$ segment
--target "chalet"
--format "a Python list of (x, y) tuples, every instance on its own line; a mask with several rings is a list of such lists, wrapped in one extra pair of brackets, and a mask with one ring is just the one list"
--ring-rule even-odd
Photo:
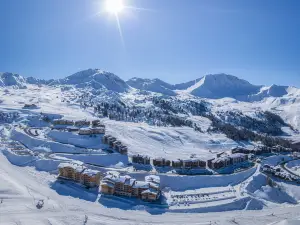
[(175, 160), (173, 160), (172, 163), (172, 167), (177, 168), (181, 168), (183, 165), (183, 161), (179, 159)]
[(232, 154), (229, 156), (231, 161), (231, 164), (235, 164), (243, 162), (248, 160), (248, 155), (241, 153), (234, 153), (236, 154)]
[(74, 125), (74, 122), (71, 120), (58, 119), (54, 119), (53, 122), (54, 125)]
[(90, 126), (90, 121), (84, 120), (78, 120), (80, 121), (75, 121), (75, 126), (81, 127), (82, 126)]
[(103, 136), (102, 141), (104, 144), (108, 144), (108, 139), (113, 136), (107, 134)]
[(138, 155), (140, 154), (136, 155), (133, 155), (132, 158), (132, 162), (134, 163), (141, 164), (150, 165), (150, 157), (142, 155)]
[(165, 158), (159, 157), (161, 158), (157, 158), (153, 159), (153, 165), (159, 167), (170, 166), (171, 164), (170, 160), (166, 160)]

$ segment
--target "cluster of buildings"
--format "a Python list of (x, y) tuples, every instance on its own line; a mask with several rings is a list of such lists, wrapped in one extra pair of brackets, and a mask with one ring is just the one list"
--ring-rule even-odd
[[(212, 169), (218, 169), (232, 165), (244, 162), (248, 160), (248, 155), (246, 154), (240, 153), (236, 153), (229, 155), (222, 155), (223, 153), (222, 154), (218, 154), (216, 158), (208, 159), (210, 160), (203, 160), (198, 158), (182, 159), (172, 160), (172, 161), (161, 157), (152, 159), (153, 166), (162, 167), (172, 167), (178, 169), (187, 169), (206, 168), (207, 166)], [(151, 165), (151, 160), (149, 156), (147, 156), (138, 154), (132, 156), (132, 163), (147, 165)]]
[(276, 177), (289, 181), (293, 181), (300, 182), (299, 178), (296, 176), (289, 173), (284, 170), (279, 166), (273, 166), (266, 164), (260, 169), (264, 172), (268, 174), (271, 174)]
[(132, 158), (132, 163), (147, 165), (150, 165), (150, 158), (149, 156), (137, 154), (138, 155), (134, 155), (130, 158)]
[(111, 195), (115, 195), (140, 198), (145, 201), (153, 202), (159, 199), (161, 191), (160, 188), (160, 178), (154, 175), (150, 175), (145, 177), (145, 181), (139, 181), (127, 175), (121, 176), (117, 173), (108, 173), (102, 180), (100, 185), (101, 187), (101, 192), (105, 194)]
[(212, 169), (219, 169), (227, 167), (233, 165), (238, 164), (243, 162), (248, 161), (248, 155), (243, 153), (233, 153), (235, 154), (225, 155), (217, 155), (217, 158), (209, 159), (207, 162), (207, 166)]
[(121, 154), (122, 154), (126, 155), (128, 152), (128, 147), (114, 137), (110, 135), (104, 135), (102, 141), (102, 143), (109, 145), (109, 147), (114, 149)]
[(282, 146), (278, 145), (271, 147), (266, 146), (262, 145), (258, 145), (260, 146), (257, 146), (253, 149), (249, 149), (242, 147), (236, 147), (231, 150), (231, 151), (233, 154), (236, 153), (251, 154), (258, 155), (270, 153), (287, 152), (291, 152), (294, 150), (291, 148), (286, 148)]
[(24, 104), (23, 108), (26, 109), (32, 109), (37, 108), (37, 105), (35, 104)]
[(105, 134), (105, 125), (100, 122), (100, 120), (86, 121), (88, 120), (79, 120), (74, 122), (73, 120), (59, 119), (54, 119), (52, 123), (57, 129), (64, 129), (70, 132), (78, 132), (79, 135), (86, 135), (101, 134)]
[(59, 173), (59, 178), (67, 179), (81, 184), (87, 187), (94, 187), (99, 186), (102, 176), (100, 172), (98, 171), (89, 169), (82, 165), (80, 165), (73, 163), (62, 163), (58, 165)]

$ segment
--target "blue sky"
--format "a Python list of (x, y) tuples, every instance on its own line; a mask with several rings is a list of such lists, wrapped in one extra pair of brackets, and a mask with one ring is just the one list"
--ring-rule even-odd
[(1, 54), (0, 65), (0, 71), (16, 72), (22, 75), (43, 78), (61, 78), (83, 69), (92, 68), (98, 68), (113, 72), (125, 79), (135, 77), (159, 78), (172, 83), (177, 83), (194, 79), (209, 73), (217, 73), (222, 72), (235, 75), (256, 84), (269, 84), (273, 83), (300, 86), (300, 1), (296, 0), (247, 0), (124, 0), (124, 4), (150, 10), (140, 10), (126, 9), (119, 16), (124, 42), (121, 41), (115, 17), (103, 10), (103, 0), (0, 0), (0, 50)]

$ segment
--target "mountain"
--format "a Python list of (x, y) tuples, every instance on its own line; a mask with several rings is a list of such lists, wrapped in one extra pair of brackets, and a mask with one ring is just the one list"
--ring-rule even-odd
[(129, 85), (115, 74), (97, 69), (87, 69), (89, 70), (85, 70), (78, 72), (63, 79), (60, 79), (58, 83), (64, 85), (75, 85), (75, 87), (79, 88), (83, 88), (88, 87), (96, 89), (106, 89), (111, 91), (120, 92), (125, 92), (129, 90)]
[(125, 82), (115, 74), (97, 69), (87, 69), (74, 74), (62, 79), (55, 79), (47, 80), (31, 77), (25, 78), (20, 75), (6, 72), (7, 73), (0, 73), (0, 87), (11, 86), (15, 88), (26, 88), (26, 84), (43, 85), (71, 85), (77, 88), (90, 88), (94, 90), (104, 90), (117, 93), (122, 93), (130, 91), (131, 87), (136, 89), (158, 93), (167, 96), (173, 96), (185, 94), (197, 97), (213, 99), (232, 98), (241, 101), (245, 101), (249, 102), (258, 101), (269, 98), (276, 98), (287, 97), (291, 100), (285, 99), (281, 99), (280, 101), (288, 102), (295, 101), (292, 97), (299, 98), (300, 94), (300, 89), (294, 87), (274, 85), (270, 86), (254, 85), (247, 81), (231, 75), (225, 74), (210, 74), (192, 81), (178, 84), (170, 84), (159, 79), (132, 78)]
[(127, 81), (127, 84), (137, 89), (154, 92), (160, 93), (166, 95), (173, 96), (177, 95), (176, 94), (175, 90), (184, 90), (188, 88), (194, 84), (194, 83), (199, 81), (201, 78), (191, 81), (183, 83), (173, 85), (165, 82), (159, 79), (147, 79), (134, 77)]
[(26, 80), (21, 76), (20, 75), (6, 72), (4, 73), (0, 73), (0, 87), (13, 86), (11, 87), (18, 88), (26, 88)]
[(173, 85), (173, 89), (176, 90), (184, 90), (192, 86), (196, 83), (200, 81), (202, 78), (198, 78), (198, 79), (183, 83)]
[(134, 77), (127, 81), (126, 83), (132, 87), (136, 88), (137, 89), (143, 90), (160, 93), (166, 95), (167, 95), (173, 96), (177, 94), (173, 91), (174, 87), (174, 86), (163, 81), (159, 79), (148, 79), (138, 78)]
[(187, 89), (187, 92), (195, 96), (215, 99), (227, 97), (236, 98), (249, 95), (254, 94), (258, 92), (262, 86), (252, 85), (247, 81), (243, 80), (231, 75), (223, 74), (215, 74), (213, 75), (207, 75), (205, 76), (195, 84)]
[(49, 80), (41, 79), (33, 77), (29, 77), (25, 78), (27, 83), (30, 84), (39, 85), (43, 84), (44, 85), (48, 85), (59, 84), (58, 80), (52, 79)]

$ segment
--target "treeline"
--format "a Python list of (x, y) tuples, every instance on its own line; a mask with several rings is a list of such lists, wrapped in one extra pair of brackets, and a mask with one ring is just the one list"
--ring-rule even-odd
[(223, 133), (229, 138), (235, 141), (247, 141), (260, 142), (266, 146), (270, 147), (278, 145), (288, 148), (292, 147), (291, 142), (285, 139), (278, 137), (274, 137), (267, 134), (257, 133), (245, 128), (236, 126), (228, 123), (226, 123), (215, 117), (215, 116), (211, 114), (207, 117), (212, 121), (212, 125), (208, 132), (219, 132)]

